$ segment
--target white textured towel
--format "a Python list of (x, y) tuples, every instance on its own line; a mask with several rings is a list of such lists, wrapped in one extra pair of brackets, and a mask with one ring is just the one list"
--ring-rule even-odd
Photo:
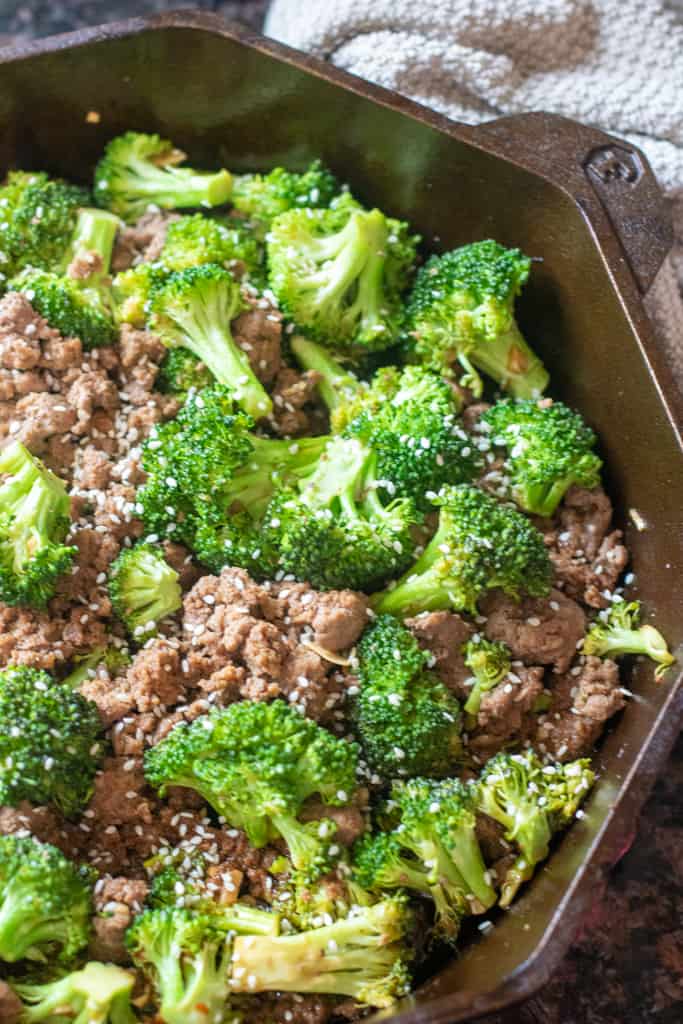
[(264, 31), (277, 39), (320, 56), (353, 73), (404, 94), (455, 119), (474, 123), (517, 112), (545, 110), (563, 114), (629, 139), (645, 152), (672, 202), (678, 244), (649, 296), (649, 309), (658, 326), (665, 347), (683, 387), (683, 308), (676, 282), (683, 288), (683, 0), (491, 0), (273, 0)]

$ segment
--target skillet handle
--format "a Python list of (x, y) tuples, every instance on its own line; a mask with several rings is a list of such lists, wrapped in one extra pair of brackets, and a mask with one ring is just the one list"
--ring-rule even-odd
[[(589, 217), (597, 202), (605, 213), (643, 295), (648, 291), (673, 244), (673, 228), (667, 202), (644, 155), (629, 143), (595, 129), (556, 115), (541, 113), (531, 113), (504, 117), (472, 128), (473, 140), (481, 139), (508, 158), (530, 170), (547, 178), (570, 192)], [(593, 224), (601, 243), (601, 226), (599, 217)]]

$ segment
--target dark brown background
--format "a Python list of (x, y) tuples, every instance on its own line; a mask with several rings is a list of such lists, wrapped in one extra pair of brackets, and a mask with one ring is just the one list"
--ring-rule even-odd
[[(683, 738), (644, 810), (632, 848), (614, 870), (605, 891), (596, 900), (593, 912), (557, 975), (533, 1001), (505, 1015), (487, 1018), (482, 1024), (683, 1024)], [(44, 0), (18, 5), (10, 0), (0, 0), (0, 40), (7, 43), (14, 38), (45, 35), (149, 12), (191, 6), (222, 13), (228, 18), (237, 18), (259, 29), (269, 0), (247, 0), (188, 2), (101, 0)]]

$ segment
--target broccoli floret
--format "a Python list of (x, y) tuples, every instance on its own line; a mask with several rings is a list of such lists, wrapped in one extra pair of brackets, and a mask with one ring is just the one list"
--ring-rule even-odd
[(459, 704), (437, 677), (425, 669), (430, 657), (419, 646), (411, 631), (392, 616), (379, 616), (365, 631), (358, 645), (359, 675), (360, 688), (356, 709), (356, 726), (366, 758), (373, 769), (386, 778), (420, 775), (435, 777), (447, 774), (462, 751), (460, 732), (461, 720)]
[(591, 489), (599, 485), (602, 461), (593, 450), (596, 440), (595, 435), (578, 414), (560, 402), (525, 400), (506, 400), (496, 404), (481, 417), (479, 428), (485, 430), (493, 446), (506, 449), (504, 470), (510, 494), (519, 506), (530, 513), (546, 517), (551, 516), (572, 484)]
[(432, 256), (420, 271), (408, 301), (406, 333), (410, 353), (413, 359), (440, 372), (453, 373), (453, 364), (458, 361), (465, 371), (459, 383), (472, 389), (477, 397), (482, 394), (482, 382), (475, 367), (485, 372), (501, 387), (517, 397), (530, 398), (542, 393), (548, 382), (548, 374), (521, 334), (514, 318), (514, 300), (529, 276), (530, 260), (517, 249), (507, 249), (494, 241), (488, 240), (469, 244), (440, 256)]
[(507, 874), (501, 890), (500, 906), (509, 906), (522, 883), (532, 877), (536, 864), (548, 857), (550, 841), (554, 833), (569, 824), (593, 783), (594, 777), (588, 758), (565, 764), (544, 765), (531, 749), (519, 754), (500, 753), (489, 760), (481, 774), (476, 787), (478, 809), (505, 827), (505, 839), (517, 847), (519, 855)]
[(185, 401), (191, 391), (197, 391), (211, 386), (213, 382), (213, 376), (204, 364), (186, 348), (175, 348), (168, 351), (160, 365), (155, 384), (155, 388), (165, 394), (171, 394)]
[(27, 604), (41, 609), (53, 595), (58, 578), (69, 569), (76, 551), (75, 547), (64, 544), (70, 523), (70, 503), (64, 484), (19, 442), (12, 442), (0, 454), (0, 476), (6, 476), (0, 487), (0, 600), (9, 605)]
[(153, 286), (151, 294), (151, 326), (169, 348), (181, 346), (188, 349), (206, 365), (218, 382), (230, 388), (235, 400), (250, 415), (257, 419), (267, 416), (272, 410), (272, 401), (251, 368), (247, 355), (235, 342), (230, 332), (230, 323), (243, 308), (239, 285), (229, 272), (216, 264), (206, 264), (170, 274), (165, 280)]
[(385, 350), (397, 341), (402, 324), (401, 294), (408, 284), (416, 255), (416, 238), (410, 235), (407, 224), (387, 217), (377, 209), (367, 211), (346, 194), (324, 210), (292, 210), (276, 218), (271, 227), (267, 244), (270, 285), (286, 314), (308, 334), (327, 345), (370, 351)]
[(364, 444), (353, 437), (337, 437), (330, 441), (312, 473), (301, 484), (298, 491), (283, 492), (277, 496), (268, 511), (266, 521), (276, 538), (281, 569), (321, 589), (340, 589), (371, 590), (403, 570), (410, 561), (414, 548), (412, 527), (421, 519), (411, 499), (399, 498), (384, 506), (378, 494), (377, 455)]
[(464, 485), (444, 487), (433, 502), (440, 511), (437, 531), (418, 560), (394, 586), (374, 596), (371, 603), (376, 611), (404, 615), (429, 610), (456, 609), (476, 613), (477, 601), (487, 588), (498, 588), (515, 597), (525, 592), (533, 596), (546, 596), (550, 589), (551, 565), (541, 534), (524, 515), (512, 507), (500, 503), (476, 487)]
[(263, 234), (269, 228), (274, 218), (292, 209), (301, 208), (326, 208), (341, 189), (337, 180), (317, 159), (302, 173), (289, 171), (281, 167), (275, 168), (267, 174), (251, 174), (235, 175), (233, 182), (232, 201), (236, 209), (254, 219)]
[(99, 646), (87, 655), (76, 659), (71, 671), (62, 681), (62, 684), (76, 690), (80, 688), (84, 682), (95, 675), (101, 666), (105, 669), (112, 679), (121, 672), (130, 664), (131, 658), (128, 649), (112, 644), (108, 646)]
[[(411, 498), (420, 510), (428, 510), (434, 494), (444, 485), (470, 482), (479, 474), (482, 464), (481, 454), (458, 419), (458, 404), (450, 387), (444, 379), (419, 367), (408, 367), (399, 376), (394, 397), (379, 401), (377, 410), (367, 409), (348, 425), (346, 434), (360, 439), (377, 454), (376, 473), (388, 494)], [(381, 394), (386, 390), (384, 378), (380, 381)]]
[[(74, 865), (55, 847), (32, 837), (0, 836), (0, 959), (13, 963), (25, 959), (34, 961), (68, 963), (88, 943), (90, 931), (91, 895), (94, 874), (91, 869)], [(3, 718), (3, 731), (11, 725)]]
[(321, 374), (319, 392), (329, 411), (332, 429), (360, 439), (375, 451), (377, 458), (376, 474), (388, 496), (412, 497), (419, 509), (428, 508), (427, 494), (437, 491), (445, 483), (453, 484), (472, 480), (481, 471), (482, 461), (480, 453), (458, 418), (462, 403), (445, 379), (433, 372), (413, 365), (400, 370), (392, 366), (380, 368), (370, 382), (360, 380), (347, 370), (324, 348), (299, 335), (292, 340), (292, 350), (303, 367)]
[(21, 1020), (23, 1024), (38, 1024), (45, 1021), (49, 1024), (67, 1020), (72, 1024), (134, 1024), (138, 1020), (130, 1002), (136, 975), (115, 965), (89, 961), (83, 969), (74, 971), (59, 979), (45, 984), (15, 984), (15, 990), (26, 1005)]
[(68, 277), (29, 267), (9, 281), (8, 290), (23, 293), (34, 309), (55, 329), (63, 336), (80, 338), (85, 350), (111, 345), (116, 341), (116, 328), (110, 313), (97, 301), (93, 301), (94, 293), (82, 287), (82, 283)]
[(356, 877), (360, 885), (372, 891), (403, 886), (428, 895), (435, 903), (437, 935), (452, 941), (456, 938), (464, 914), (483, 912), (496, 902), (496, 894), (491, 885), (475, 832), (476, 818), (472, 789), (457, 779), (435, 780), (416, 778), (409, 782), (393, 782), (388, 813), (396, 824), (392, 831), (360, 840), (354, 855)]
[(116, 316), (119, 323), (127, 323), (139, 328), (145, 327), (150, 313), (150, 301), (153, 288), (161, 284), (168, 276), (168, 272), (158, 262), (153, 263), (142, 263), (120, 272), (114, 277), (112, 287)]
[(182, 594), (178, 579), (178, 573), (166, 562), (160, 549), (149, 543), (139, 543), (132, 547), (123, 549), (110, 568), (108, 587), (112, 608), (138, 643), (156, 633), (158, 623), (178, 610), (182, 604)]
[(146, 212), (150, 205), (164, 209), (185, 208), (198, 206), (213, 207), (228, 202), (232, 188), (232, 177), (225, 168), (217, 172), (202, 172), (182, 165), (186, 155), (169, 141), (154, 135), (130, 131), (111, 140), (95, 170), (94, 193), (97, 204), (108, 208), (127, 221), (133, 221)]
[(43, 172), (14, 171), (9, 173), (6, 184), (0, 190), (0, 223), (2, 227), (2, 252), (0, 256), (0, 267), (7, 276), (29, 266), (57, 272), (63, 267), (65, 249), (76, 225), (79, 208), (88, 204), (89, 197), (87, 191), (58, 179), (51, 179)]
[(465, 665), (473, 672), (472, 687), (464, 707), (467, 714), (476, 718), (479, 712), (482, 696), (500, 683), (510, 673), (511, 663), (511, 656), (508, 647), (500, 642), (489, 641), (484, 637), (468, 641), (463, 647)]
[(326, 438), (303, 438), (295, 442), (262, 438), (252, 433), (253, 419), (236, 409), (228, 388), (216, 387), (192, 393), (176, 418), (154, 428), (143, 447), (143, 466), (149, 476), (147, 482), (138, 493), (138, 507), (148, 529), (160, 535), (168, 534), (188, 545), (206, 565), (218, 572), (226, 564), (242, 566), (255, 576), (266, 578), (274, 574), (277, 560), (261, 527), (261, 519), (276, 488), (297, 479), (299, 475), (309, 472), (326, 444)]
[(156, 989), (160, 1001), (159, 1018), (168, 1024), (206, 1024), (210, 1022), (228, 1022), (231, 1018), (229, 1004), (230, 992), (229, 971), (232, 941), (222, 922), (214, 915), (181, 908), (147, 909), (136, 918), (126, 934), (126, 945), (133, 961), (149, 978)]
[(331, 854), (319, 821), (302, 824), (296, 818), (305, 799), (318, 793), (325, 803), (337, 806), (347, 803), (355, 789), (357, 746), (337, 738), (278, 699), (271, 704), (247, 701), (214, 710), (189, 725), (181, 724), (145, 755), (145, 773), (148, 781), (163, 794), (170, 785), (195, 789), (230, 825), (244, 829), (253, 846), (260, 847), (278, 835), (286, 840), (295, 869), (317, 873), (328, 868)]
[(55, 681), (45, 672), (28, 667), (9, 667), (0, 671), (0, 720), (3, 724), (0, 734), (0, 805), (17, 806), (23, 799), (37, 805), (52, 804), (68, 817), (76, 815), (86, 804), (91, 794), (93, 781), (102, 753), (102, 746), (98, 739), (101, 725), (97, 706), (66, 685)]
[[(113, 244), (119, 220), (111, 214), (97, 209), (86, 208), (79, 210), (71, 237), (65, 240), (61, 264), (56, 271), (43, 269), (38, 266), (28, 266), (8, 282), (8, 290), (23, 292), (37, 312), (54, 328), (64, 336), (79, 337), (86, 349), (111, 344), (117, 339), (113, 315), (113, 299), (109, 274)], [(78, 272), (72, 275), (67, 272), (73, 259), (79, 262)]]
[(234, 993), (252, 993), (266, 991), (291, 991), (305, 993), (326, 993), (351, 997), (369, 1006), (387, 1007), (410, 990), (406, 964), (410, 957), (408, 938), (412, 919), (401, 893), (368, 907), (360, 907), (347, 917), (330, 925), (299, 934), (279, 937), (239, 937), (235, 940), (231, 987)]
[(237, 218), (209, 218), (199, 214), (182, 217), (168, 225), (163, 247), (158, 260), (168, 271), (179, 271), (203, 264), (217, 264), (230, 270), (241, 264), (249, 280), (257, 284), (263, 281), (264, 248), (244, 222)]
[(603, 658), (608, 657), (614, 658), (626, 654), (645, 655), (657, 663), (655, 677), (659, 679), (675, 661), (669, 650), (665, 639), (656, 628), (648, 624), (641, 625), (641, 606), (639, 601), (629, 602), (620, 602), (612, 604), (608, 610), (600, 612), (583, 641), (583, 653)]

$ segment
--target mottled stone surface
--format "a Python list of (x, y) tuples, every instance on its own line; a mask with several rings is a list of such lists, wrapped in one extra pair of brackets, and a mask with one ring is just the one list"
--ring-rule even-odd
[[(581, 940), (575, 945), (554, 978), (535, 999), (506, 1014), (485, 1018), (482, 1024), (683, 1024), (683, 743), (681, 739), (643, 814), (634, 846), (614, 870), (602, 900), (597, 905)], [(0, 41), (49, 34), (136, 15), (192, 6), (217, 12), (260, 28), (268, 0), (242, 0), (190, 3), (149, 0), (142, 3), (124, 0), (44, 0), (18, 5), (7, 0), (0, 0)]]

